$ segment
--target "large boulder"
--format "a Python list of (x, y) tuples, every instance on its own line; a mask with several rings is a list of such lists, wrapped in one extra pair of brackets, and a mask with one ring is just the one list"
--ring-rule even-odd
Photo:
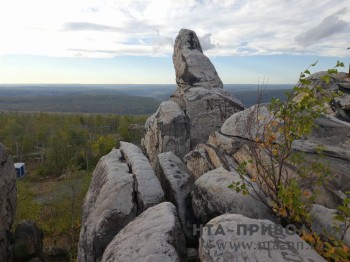
[(10, 241), (9, 237), (13, 222), (15, 217), (16, 207), (16, 199), (17, 195), (16, 186), (16, 174), (13, 162), (11, 157), (7, 153), (4, 146), (0, 143), (0, 257), (4, 259), (4, 261), (9, 261), (11, 257), (9, 247), (10, 249)]
[(191, 149), (194, 149), (197, 144), (201, 143), (205, 143), (210, 133), (216, 130), (219, 130), (222, 125), (231, 115), (244, 109), (244, 105), (228, 92), (220, 88), (216, 88), (208, 89), (204, 87), (197, 86), (186, 89), (178, 88), (176, 92), (171, 95), (171, 100), (179, 104), (190, 119), (191, 140), (190, 145)]
[(41, 229), (39, 229), (34, 221), (24, 220), (16, 225), (15, 234), (14, 260), (15, 261), (27, 261), (35, 258), (39, 261), (43, 261), (43, 233)]
[(101, 258), (106, 247), (117, 233), (127, 224), (137, 216), (148, 208), (161, 202), (164, 200), (164, 194), (151, 166), (147, 159), (138, 147), (130, 143), (121, 142), (120, 149), (114, 149), (107, 155), (101, 158), (94, 171), (92, 181), (84, 201), (81, 232), (80, 233), (78, 256), (79, 261), (99, 261)]
[(106, 247), (114, 237), (123, 227), (137, 216), (139, 211), (138, 206), (134, 197), (134, 193), (135, 183), (133, 175), (129, 172), (129, 168), (126, 162), (122, 160), (121, 150), (113, 149), (109, 154), (101, 158), (94, 171), (90, 186), (84, 201), (78, 255), (78, 261), (99, 261), (101, 258)]
[(166, 101), (161, 103), (156, 113), (151, 116), (147, 121), (145, 125), (146, 127), (146, 133), (142, 141), (142, 145), (146, 150), (153, 168), (156, 163), (158, 154), (164, 152), (172, 152), (177, 156), (182, 159), (186, 153), (190, 150), (190, 120), (177, 103), (170, 101)]
[(181, 159), (199, 143), (205, 143), (209, 135), (212, 131), (219, 130), (223, 122), (234, 113), (242, 110), (245, 106), (227, 91), (223, 90), (223, 85), (213, 65), (208, 58), (204, 55), (198, 38), (195, 32), (186, 29), (182, 29), (177, 36), (174, 47), (173, 60), (176, 75), (177, 89), (170, 97), (171, 101), (163, 102), (160, 106), (156, 113), (149, 118), (146, 123), (146, 128), (147, 132), (142, 142), (154, 168), (157, 154), (164, 152), (171, 151)]
[(347, 73), (343, 72), (336, 73), (331, 75), (329, 84), (322, 80), (322, 76), (323, 77), (328, 74), (325, 70), (311, 75), (308, 79), (312, 83), (307, 87), (314, 88), (318, 86), (323, 88), (326, 92), (326, 95), (332, 95), (336, 92), (340, 91), (343, 93), (337, 97), (330, 103), (328, 113), (340, 119), (345, 121), (350, 122), (350, 91), (349, 87), (350, 79)]
[(188, 244), (194, 245), (193, 226), (196, 222), (195, 217), (193, 213), (192, 204), (191, 192), (193, 188), (194, 182), (193, 176), (182, 161), (171, 152), (166, 152), (158, 155), (157, 169), (157, 173), (162, 185), (165, 195), (166, 200), (172, 202), (176, 206), (179, 218)]
[(222, 88), (223, 86), (222, 82), (217, 73), (213, 65), (208, 58), (204, 55), (198, 38), (195, 32), (187, 29), (181, 29), (175, 41), (173, 57), (173, 61), (175, 69), (176, 77), (176, 82), (179, 87), (184, 88), (188, 87), (197, 86), (207, 88)]
[(164, 193), (162, 189), (159, 181), (156, 176), (150, 163), (139, 147), (130, 143), (126, 142), (120, 142), (120, 150), (128, 163), (134, 176), (136, 182), (135, 184), (135, 188), (138, 207), (142, 212), (151, 206), (158, 204), (164, 200)]
[(256, 219), (249, 218), (239, 214), (225, 214), (211, 220), (203, 229), (199, 242), (199, 253), (200, 261), (210, 262), (219, 261), (267, 261), (271, 262), (296, 261), (312, 261), (316, 262), (326, 261), (319, 255), (304, 241), (298, 235), (284, 229), (281, 225), (277, 225), (268, 220)]
[(195, 215), (203, 225), (211, 219), (215, 217), (226, 213), (241, 214), (251, 218), (268, 219), (273, 220), (274, 216), (270, 212), (268, 208), (261, 202), (266, 200), (260, 190), (255, 184), (254, 187), (247, 185), (247, 189), (251, 194), (245, 195), (241, 192), (237, 192), (227, 187), (236, 182), (240, 182), (241, 179), (238, 173), (234, 171), (228, 171), (221, 167), (211, 171), (203, 175), (198, 179), (196, 180), (192, 194), (192, 203)]
[(202, 175), (209, 171), (217, 168), (222, 167), (228, 170), (231, 170), (231, 166), (228, 160), (224, 151), (220, 148), (215, 145), (211, 144), (198, 144), (195, 149), (190, 152), (184, 157), (184, 161), (187, 167), (193, 174), (195, 179), (198, 179)]
[(176, 209), (174, 205), (168, 202), (164, 202), (148, 209), (131, 222), (118, 233), (106, 249), (102, 259), (103, 262), (115, 262), (119, 261), (160, 262), (166, 261), (170, 262), (185, 261), (186, 255), (185, 239), (181, 229), (181, 225), (177, 217)]

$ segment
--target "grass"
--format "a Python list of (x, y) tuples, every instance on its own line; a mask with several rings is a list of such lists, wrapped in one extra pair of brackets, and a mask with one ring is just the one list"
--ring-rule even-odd
[(79, 239), (80, 227), (83, 201), (91, 180), (91, 172), (72, 170), (66, 176), (66, 178), (59, 180), (56, 178), (42, 178), (32, 172), (22, 179), (17, 181), (17, 207), (15, 223), (17, 223), (24, 219), (36, 221), (37, 225), (44, 231), (44, 247), (49, 248), (55, 246), (63, 247), (69, 251), (73, 261), (76, 261), (77, 253), (77, 247)]

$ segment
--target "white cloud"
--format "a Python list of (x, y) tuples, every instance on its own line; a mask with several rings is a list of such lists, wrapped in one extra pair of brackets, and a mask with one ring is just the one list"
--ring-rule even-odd
[(118, 55), (162, 55), (171, 53), (173, 41), (181, 28), (193, 29), (201, 39), (201, 44), (207, 54), (219, 56), (238, 55), (290, 54), (307, 54), (341, 56), (347, 56), (350, 36), (350, 16), (347, 10), (348, 0), (339, 0), (335, 2), (331, 0), (316, 1), (312, 0), (297, 1), (281, 0), (171, 0), (32, 0), (2, 0), (0, 4), (0, 54), (30, 54), (52, 56), (112, 57)]

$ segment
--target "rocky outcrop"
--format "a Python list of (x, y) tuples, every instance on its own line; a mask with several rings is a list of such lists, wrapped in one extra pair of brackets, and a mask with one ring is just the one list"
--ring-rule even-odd
[(152, 207), (144, 212), (120, 231), (108, 246), (101, 261), (105, 262), (132, 261), (159, 262), (168, 261), (185, 261), (186, 257), (186, 252), (185, 241), (177, 215), (175, 206), (169, 202), (165, 202)]
[(224, 151), (216, 146), (212, 144), (198, 144), (194, 150), (190, 152), (184, 157), (184, 161), (187, 167), (193, 174), (195, 179), (198, 179), (202, 175), (206, 173), (211, 170), (221, 167), (225, 168), (227, 170), (231, 170), (231, 166), (227, 159)]
[(190, 30), (182, 29), (177, 36), (174, 47), (173, 60), (176, 75), (177, 89), (170, 97), (171, 101), (163, 102), (156, 113), (149, 118), (146, 123), (146, 133), (142, 143), (154, 167), (157, 154), (164, 152), (171, 151), (181, 158), (199, 143), (205, 143), (209, 134), (215, 130), (219, 130), (222, 124), (230, 115), (243, 109), (243, 104), (229, 93), (223, 89), (223, 85), (213, 65), (208, 58), (204, 55), (196, 33)]
[(142, 142), (150, 159), (152, 166), (155, 167), (158, 154), (164, 152), (172, 152), (180, 158), (182, 159), (186, 153), (190, 150), (190, 120), (177, 103), (170, 101), (166, 101), (161, 103), (156, 113), (151, 116), (147, 121), (145, 125), (147, 131)]
[(238, 214), (225, 214), (211, 220), (203, 229), (199, 242), (199, 256), (201, 261), (211, 262), (218, 261), (269, 261), (273, 262), (294, 261), (313, 261), (317, 262), (326, 261), (319, 255), (304, 241), (297, 235), (286, 231), (283, 227), (268, 220), (256, 219), (249, 218)]
[(79, 249), (78, 256), (80, 261), (99, 261), (101, 258), (106, 247), (113, 238), (123, 227), (148, 208), (161, 202), (164, 200), (164, 194), (151, 166), (147, 159), (138, 147), (129, 143), (121, 142), (120, 150), (115, 148), (107, 155), (101, 158), (94, 171), (92, 181), (84, 201), (81, 232), (80, 231)]
[[(320, 235), (324, 234), (328, 236), (334, 237), (339, 240), (341, 237), (342, 232), (339, 232), (335, 226), (341, 228), (342, 225), (345, 226), (342, 222), (335, 220), (334, 217), (338, 214), (337, 210), (324, 207), (320, 205), (315, 204), (310, 211), (311, 221), (312, 230), (316, 232)], [(349, 247), (350, 245), (350, 230), (347, 230), (347, 231), (344, 237), (344, 241)]]
[(194, 179), (192, 175), (181, 160), (175, 155), (171, 152), (166, 152), (158, 155), (158, 159), (156, 172), (159, 178), (165, 193), (165, 200), (172, 202), (176, 206), (178, 214), (188, 245), (194, 245), (195, 241), (193, 234), (193, 224), (197, 223), (193, 213), (192, 204), (191, 192), (193, 188), (194, 183)]
[(39, 261), (43, 261), (43, 233), (41, 229), (39, 229), (34, 221), (25, 220), (21, 222), (16, 225), (15, 234), (14, 260), (15, 261), (28, 261), (34, 259)]
[(164, 193), (162, 189), (159, 181), (155, 175), (153, 169), (148, 160), (142, 152), (140, 148), (130, 143), (124, 142), (120, 142), (120, 149), (130, 168), (133, 175), (135, 179), (135, 189), (137, 196), (136, 195), (139, 210), (142, 212), (149, 207), (157, 204), (164, 201)]
[(322, 89), (326, 91), (326, 95), (332, 95), (341, 90), (342, 94), (334, 99), (331, 103), (329, 107), (328, 114), (332, 115), (340, 119), (345, 121), (350, 122), (350, 90), (349, 88), (350, 78), (348, 78), (348, 74), (344, 72), (341, 72), (331, 75), (329, 83), (327, 83), (321, 79), (328, 73), (325, 71), (323, 72), (318, 72), (312, 75), (307, 79), (311, 82), (308, 88), (314, 88), (318, 86), (324, 88)]
[[(262, 198), (265, 202), (264, 196), (256, 185), (254, 188), (247, 185), (247, 190), (251, 193), (247, 195), (243, 195), (242, 192), (237, 192), (227, 187), (231, 184), (242, 180), (237, 172), (230, 172), (222, 168), (218, 168), (207, 173), (201, 176), (195, 183), (194, 189), (192, 193), (192, 203), (195, 215), (203, 225), (211, 219), (215, 217), (226, 213), (241, 214), (251, 218), (268, 219), (273, 220), (274, 218), (265, 205), (261, 201), (256, 199)], [(255, 197), (253, 198), (250, 194), (251, 194)]]
[(195, 32), (190, 30), (185, 29), (181, 29), (175, 41), (173, 57), (173, 61), (175, 69), (176, 77), (176, 83), (180, 88), (184, 88), (196, 86), (203, 87), (208, 89), (215, 88), (223, 88), (223, 84), (210, 60), (204, 55), (198, 38)]
[(114, 237), (124, 226), (138, 215), (138, 206), (135, 199), (135, 182), (133, 176), (129, 171), (129, 168), (126, 162), (122, 160), (121, 150), (113, 149), (109, 154), (101, 158), (94, 171), (90, 186), (84, 201), (82, 221), (79, 244), (78, 261), (98, 261), (102, 256), (105, 248)]
[(11, 245), (9, 237), (13, 222), (15, 217), (16, 207), (16, 199), (17, 195), (16, 188), (16, 175), (13, 163), (12, 158), (8, 156), (4, 146), (0, 143), (0, 258), (4, 258), (4, 261), (9, 261), (11, 257), (10, 246)]

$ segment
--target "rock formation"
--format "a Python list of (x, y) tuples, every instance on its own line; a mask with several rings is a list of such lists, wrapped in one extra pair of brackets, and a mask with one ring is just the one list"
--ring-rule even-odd
[(129, 143), (121, 142), (120, 150), (115, 148), (107, 155), (102, 158), (97, 165), (87, 194), (84, 201), (82, 223), (80, 235), (78, 256), (80, 261), (95, 261), (101, 259), (105, 248), (119, 231), (137, 216), (148, 208), (161, 202), (164, 200), (164, 194), (158, 181), (147, 159), (138, 147)]
[(210, 262), (219, 261), (269, 261), (273, 262), (288, 261), (316, 261), (318, 262), (327, 261), (319, 255), (304, 241), (297, 235), (286, 231), (283, 227), (268, 220), (257, 219), (253, 219), (237, 214), (225, 214), (212, 219), (204, 228), (199, 241), (199, 253), (200, 261)]
[(191, 193), (193, 189), (194, 183), (194, 179), (191, 173), (187, 169), (184, 163), (175, 155), (171, 152), (166, 152), (158, 155), (158, 160), (157, 165), (156, 172), (164, 190), (165, 194), (165, 200), (172, 202), (176, 206), (178, 214), (186, 239), (188, 243), (194, 245), (195, 241), (193, 235), (193, 224), (196, 224), (196, 220), (193, 213)]
[[(198, 144), (206, 142), (208, 135), (213, 131), (219, 129), (224, 121), (232, 114), (243, 109), (243, 104), (229, 93), (223, 89), (223, 85), (213, 65), (208, 58), (204, 55), (196, 33), (190, 30), (182, 29), (176, 39), (174, 48), (173, 61), (176, 74), (177, 90), (172, 94), (170, 99), (173, 103), (166, 102), (160, 106), (157, 112), (149, 118), (146, 124), (146, 133), (143, 144), (154, 167), (157, 154), (170, 150), (181, 158)], [(172, 114), (167, 114), (167, 118), (164, 117), (164, 111), (171, 110)]]
[(144, 212), (120, 231), (108, 246), (102, 258), (102, 262), (134, 261), (157, 262), (167, 261), (172, 262), (185, 261), (186, 257), (186, 250), (184, 237), (179, 220), (178, 220), (175, 206), (167, 201), (150, 208)]
[(14, 260), (15, 261), (31, 261), (35, 259), (38, 261), (43, 261), (43, 233), (41, 229), (39, 229), (34, 221), (25, 220), (21, 222), (16, 225), (15, 234)]
[[(252, 160), (251, 146), (265, 140), (264, 129), (272, 117), (267, 105), (254, 106), (245, 110), (240, 102), (223, 90), (223, 85), (213, 65), (203, 53), (199, 40), (193, 31), (182, 29), (176, 39), (173, 57), (176, 76), (177, 89), (168, 101), (163, 102), (145, 124), (147, 130), (142, 142), (146, 155), (135, 145), (121, 141), (119, 149), (114, 149), (100, 160), (93, 174), (93, 178), (85, 200), (79, 246), (79, 262), (106, 261), (196, 261), (198, 254), (201, 261), (324, 261), (315, 251), (296, 235), (291, 234), (283, 229), (278, 220), (258, 198), (265, 200), (266, 187), (256, 182), (257, 171), (253, 161), (247, 166), (248, 175), (244, 178), (251, 183), (246, 189), (253, 195), (245, 195), (229, 188), (230, 184), (242, 181), (238, 171), (241, 163)], [(328, 115), (316, 119), (319, 128), (314, 129), (310, 135), (293, 143), (293, 149), (303, 152), (305, 161), (313, 162), (318, 144), (325, 148), (323, 161), (329, 163), (333, 178), (329, 183), (322, 186), (312, 185), (312, 190), (320, 191), (317, 203), (327, 207), (315, 205), (311, 212), (314, 220), (312, 227), (319, 228), (331, 222), (336, 207), (346, 191), (350, 191), (349, 177), (350, 163), (350, 145), (349, 102), (349, 81), (340, 73), (331, 78), (331, 84), (322, 86), (330, 91), (345, 90), (344, 94), (329, 105)], [(284, 124), (277, 120), (273, 130), (276, 134), (276, 143), (282, 143), (284, 136), (278, 133), (278, 128)], [(323, 73), (311, 75), (311, 89), (320, 83)], [(205, 224), (208, 223), (199, 239), (192, 233)], [(237, 242), (255, 246), (255, 248), (244, 249), (234, 246)], [(265, 150), (260, 150), (261, 161), (269, 161), (269, 156)], [(296, 167), (288, 163), (287, 171), (296, 176)], [(280, 231), (267, 230), (276, 228)], [(346, 235), (347, 244), (350, 238)], [(242, 232), (237, 231), (239, 225)]]
[(4, 258), (4, 261), (9, 261), (11, 257), (10, 245), (11, 245), (9, 237), (13, 222), (15, 217), (17, 192), (16, 191), (16, 175), (12, 159), (13, 158), (9, 157), (3, 145), (0, 143), (0, 258)]
[[(267, 219), (274, 220), (273, 216), (264, 204), (260, 201), (255, 199), (250, 195), (244, 195), (240, 192), (238, 193), (233, 190), (228, 188), (229, 185), (242, 180), (237, 172), (230, 172), (222, 168), (218, 168), (203, 175), (198, 179), (196, 180), (194, 188), (192, 192), (193, 209), (196, 216), (199, 220), (201, 224), (206, 224), (209, 220), (225, 213), (240, 214), (252, 218)], [(260, 189), (256, 186), (255, 190), (263, 199), (264, 197)], [(255, 193), (253, 188), (248, 187), (249, 192), (259, 198), (259, 196)]]

